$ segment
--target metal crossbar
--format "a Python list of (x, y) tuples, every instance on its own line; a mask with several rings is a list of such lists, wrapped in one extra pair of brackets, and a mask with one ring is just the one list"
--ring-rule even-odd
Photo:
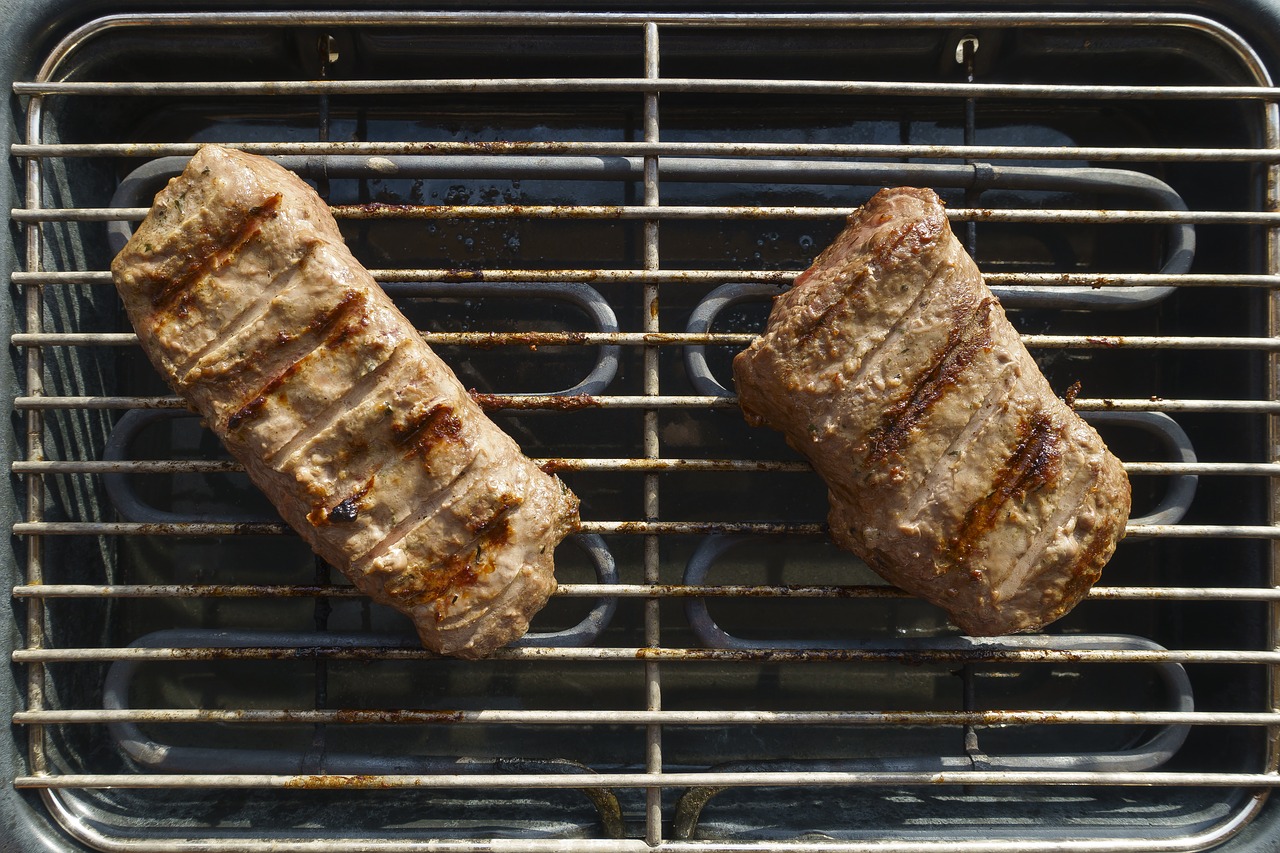
[[(79, 842), (100, 850), (357, 850), (656, 851), (773, 849), (780, 836), (749, 820), (763, 807), (797, 851), (1150, 851), (1203, 849), (1229, 838), (1254, 816), (1278, 778), (1280, 585), (1277, 522), (1193, 503), (1196, 478), (1229, 478), (1276, 507), (1280, 462), (1228, 437), (1250, 428), (1277, 444), (1280, 288), (1279, 90), (1246, 40), (1205, 17), (1157, 13), (770, 14), (439, 12), (245, 13), (108, 15), (69, 33), (13, 92), (26, 103), (25, 139), (10, 149), (26, 170), (25, 207), (8, 212), (23, 233), (25, 261), (13, 277), (26, 327), (10, 339), (25, 360), (23, 388), (11, 402), (25, 429), (25, 456), (10, 465), (26, 486), (25, 517), (12, 528), (25, 549), (25, 579), (11, 591), (26, 606), (25, 645), (11, 656), (27, 673), (27, 702), (11, 719), (28, 730), (28, 768), (15, 776)], [(147, 212), (146, 199), (200, 144), (190, 139), (62, 136), (50, 114), (95, 100), (225, 113), (228, 103), (305, 104), (320, 141), (228, 123), (229, 145), (272, 157), (319, 183), (456, 178), (608, 184), (619, 192), (525, 203), (363, 198), (331, 204), (345, 227), (630, 227), (625, 258), (602, 260), (583, 244), (576, 265), (513, 264), (508, 256), (453, 267), (371, 250), (373, 276), (402, 301), (489, 299), (479, 286), (579, 288), (570, 299), (596, 326), (423, 329), (426, 342), (471, 353), (599, 353), (585, 391), (475, 393), (481, 405), (532, 437), (548, 419), (571, 450), (538, 460), (547, 469), (584, 477), (583, 531), (596, 582), (562, 581), (555, 603), (601, 602), (577, 627), (509, 648), (463, 672), (400, 634), (378, 632), (360, 595), (320, 567), (314, 581), (244, 582), (227, 562), (185, 584), (176, 561), (150, 576), (118, 577), (114, 567), (154, 549), (199, 547), (216, 564), (231, 545), (291, 540), (278, 520), (227, 509), (207, 483), (244, 472), (200, 442), (152, 459), (145, 429), (176, 427), (184, 402), (151, 389), (84, 381), (84, 374), (136, 356), (137, 335), (119, 325), (79, 327), (72, 304), (110, 299), (102, 230), (117, 242)], [(823, 548), (826, 524), (803, 498), (794, 515), (746, 519), (736, 508), (753, 475), (817, 482), (807, 464), (773, 450), (735, 455), (689, 443), (692, 418), (728, 418), (738, 405), (701, 352), (733, 353), (754, 339), (752, 314), (800, 272), (793, 262), (689, 255), (681, 229), (839, 224), (869, 188), (894, 180), (967, 191), (947, 212), (952, 222), (1018, 230), (1120, 229), (1139, 246), (1117, 266), (978, 256), (1005, 305), (1052, 314), (1022, 338), (1038, 358), (1136, 358), (1130, 373), (1201, 358), (1266, 375), (1256, 396), (1160, 397), (1158, 387), (1075, 400), (1077, 410), (1173, 420), (1185, 444), (1144, 434), (1171, 457), (1126, 459), (1129, 475), (1152, 482), (1159, 510), (1131, 521), (1123, 548), (1150, 547), (1189, 561), (1206, 580), (1121, 575), (1092, 589), (1084, 609), (1225, 607), (1267, 624), (1257, 646), (1167, 643), (1119, 634), (968, 640), (913, 610), (906, 592), (875, 582), (784, 577), (772, 547)], [(714, 56), (716, 40), (749, 34), (800, 40), (817, 31), (896, 33), (1090, 34), (1126, 26), (1150, 38), (1195, 36), (1230, 55), (1240, 68), (1227, 84), (900, 79), (805, 75), (775, 79), (769, 67), (694, 77), (687, 70), (690, 37)], [(377, 38), (409, 32), (440, 37), (625, 34), (632, 45), (627, 73), (566, 76), (331, 76), (205, 80), (98, 79), (92, 73), (98, 47), (234, 32), (331, 33), (366, 34), (375, 69)], [(1086, 821), (951, 831), (943, 818), (927, 832), (847, 829), (831, 803), (831, 826), (813, 827), (801, 800), (869, 795), (885, 813), (924, 790), (980, 801), (1011, 787), (1032, 800), (1102, 788), (1220, 797), (1214, 820), (1096, 832)], [(626, 126), (609, 138), (521, 138), (513, 125), (486, 139), (331, 139), (335, 105), (367, 99), (391, 118), (444, 97), (515, 97), (581, 106), (589, 95), (629, 104)], [(972, 118), (1013, 103), (1022, 112), (1164, 104), (1229, 106), (1256, 118), (1259, 138), (1188, 145), (989, 143)], [(870, 117), (967, 105), (966, 143), (912, 140), (907, 116), (898, 142), (695, 138), (668, 116), (680, 98), (740, 98), (762, 112), (802, 101), (859, 105)], [(293, 825), (226, 830), (170, 804), (165, 791), (208, 804), (230, 788), (272, 797), (344, 795), (376, 812), (406, 791), (455, 808), (455, 836), (418, 815), (339, 828), (307, 814)], [(300, 664), (315, 683), (312, 707), (252, 707), (233, 696), (194, 708), (129, 704), (182, 694), (173, 672), (218, 682), (236, 667), (275, 667), (263, 683), (294, 678)], [(1165, 333), (1163, 321), (1129, 334), (1120, 320), (1201, 295), (1259, 294), (1269, 307), (1268, 323)], [(866, 618), (870, 627), (819, 637), (801, 616), (792, 637), (740, 641), (712, 613), (754, 601), (779, 609), (800, 602), (853, 607), (825, 628)], [(1121, 681), (1142, 685), (1151, 708), (981, 707), (980, 690), (1043, 679), (1026, 702), (1058, 702), (1055, 684), (1102, 678), (1117, 668), (1126, 673), (1094, 694), (1104, 704)], [(1207, 165), (1255, 166), (1247, 191), (1257, 209), (1188, 206), (1175, 185), (1138, 171)], [(336, 688), (343, 665), (447, 683), (442, 699), (471, 707), (416, 707), (412, 689), (383, 707), (360, 707)], [(1256, 733), (1268, 744), (1265, 759), (1235, 768), (1163, 769), (1191, 731)], [(466, 817), (513, 789), (532, 799), (586, 791), (594, 818), (529, 818)], [(1017, 731), (1071, 745), (1071, 726), (1088, 728), (1079, 740), (1142, 729), (1112, 749), (988, 755), (986, 744)], [(1222, 667), (1242, 684), (1264, 684), (1265, 701), (1211, 710), (1194, 706), (1195, 668)], [(1248, 234), (1266, 257), (1227, 269), (1193, 263), (1197, 228)], [(270, 606), (273, 623), (298, 601), (314, 603), (314, 627), (274, 633), (220, 622), (219, 605)], [(856, 695), (874, 708), (787, 707), (792, 679), (802, 700), (848, 700), (843, 680), (815, 689), (815, 669), (877, 684)], [(1267, 557), (1265, 577), (1206, 564), (1206, 547), (1246, 541)], [(122, 180), (113, 200), (60, 188), (62, 171), (89, 164)], [(90, 605), (114, 620), (98, 645), (84, 644), (62, 609)], [(96, 438), (96, 416), (160, 412), (126, 437)], [(960, 707), (936, 708), (910, 685), (953, 678)], [(597, 763), (542, 752), (612, 738), (620, 745)], [(592, 455), (592, 442), (631, 412), (624, 454)], [(67, 672), (103, 674), (107, 686), (63, 706)], [(102, 765), (65, 748), (90, 729), (118, 756)], [(786, 753), (769, 736), (793, 730), (829, 734), (828, 756), (804, 733)], [(544, 735), (525, 756), (498, 759), (518, 732)], [(697, 188), (758, 186), (761, 205)], [(724, 556), (746, 544), (764, 554), (765, 570)], [(176, 508), (152, 508), (142, 496), (168, 482)], [(384, 727), (422, 738), (389, 756)], [(149, 812), (121, 820), (100, 793)], [(482, 757), (452, 754), (455, 724)], [(1199, 459), (1182, 429), (1217, 442)], [(697, 707), (699, 679), (711, 683), (716, 708)], [(953, 754), (932, 753), (933, 733), (955, 737)], [(1113, 207), (1078, 206), (1075, 193), (1123, 202)], [(720, 819), (711, 801), (722, 789), (737, 798)], [(745, 286), (709, 309), (714, 286)], [(993, 188), (1007, 194), (987, 208), (971, 200)], [(693, 573), (733, 565), (720, 584)], [(84, 250), (66, 251), (63, 234), (84, 234)], [(74, 500), (80, 482), (104, 504)], [(629, 624), (613, 607), (633, 602)], [(77, 575), (65, 560), (89, 559)]]

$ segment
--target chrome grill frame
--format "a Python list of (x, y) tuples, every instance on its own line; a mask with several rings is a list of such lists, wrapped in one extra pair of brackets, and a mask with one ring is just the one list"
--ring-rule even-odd
[[(1258, 588), (1098, 586), (1090, 600), (1245, 601), (1266, 603), (1270, 617), (1267, 645), (1256, 649), (1054, 648), (1049, 644), (938, 642), (927, 650), (884, 643), (848, 648), (708, 648), (665, 645), (660, 601), (722, 597), (883, 598), (902, 595), (879, 586), (663, 584), (660, 545), (666, 536), (714, 534), (819, 535), (825, 528), (817, 522), (672, 521), (659, 512), (662, 474), (678, 471), (804, 471), (797, 462), (663, 456), (659, 412), (735, 407), (730, 396), (668, 393), (660, 381), (659, 354), (664, 347), (746, 344), (749, 333), (674, 332), (659, 325), (658, 303), (665, 285), (735, 283), (786, 284), (799, 270), (665, 269), (658, 249), (664, 223), (711, 219), (835, 219), (850, 212), (842, 207), (664, 206), (659, 202), (664, 158), (885, 158), (1137, 162), (1215, 161), (1256, 163), (1265, 175), (1266, 211), (1067, 210), (951, 208), (952, 222), (1019, 222), (1280, 225), (1280, 92), (1247, 41), (1206, 17), (1156, 13), (782, 14), (702, 14), (417, 12), (117, 15), (95, 20), (64, 38), (32, 80), (13, 87), (26, 102), (26, 139), (10, 152), (26, 164), (26, 207), (10, 213), (25, 231), (26, 263), (12, 278), (24, 299), (25, 327), (10, 342), (25, 354), (25, 389), (13, 402), (25, 419), (26, 457), (11, 464), (28, 489), (24, 518), (12, 528), (26, 547), (25, 580), (12, 591), (26, 605), (25, 645), (12, 656), (27, 672), (25, 708), (13, 716), (29, 737), (28, 769), (13, 781), (35, 791), (63, 827), (87, 846), (120, 850), (422, 850), (420, 839), (159, 839), (102, 836), (67, 805), (62, 789), (128, 788), (379, 789), (643, 789), (643, 833), (629, 838), (451, 839), (430, 842), (439, 850), (772, 850), (771, 840), (688, 841), (666, 837), (670, 814), (664, 791), (726, 787), (1055, 786), (1192, 786), (1254, 789), (1243, 805), (1205, 831), (1174, 839), (1120, 838), (817, 840), (795, 842), (798, 850), (1145, 850), (1202, 849), (1229, 839), (1254, 817), (1279, 777), (1280, 687), (1270, 675), (1280, 663), (1280, 548), (1276, 377), (1280, 375), (1280, 246), (1268, 229), (1266, 273), (992, 273), (991, 286), (1110, 288), (1188, 287), (1265, 288), (1270, 296), (1269, 337), (1026, 335), (1032, 349), (1244, 350), (1266, 354), (1271, 393), (1259, 399), (1077, 399), (1081, 412), (1236, 413), (1268, 418), (1269, 458), (1227, 462), (1129, 462), (1133, 474), (1265, 477), (1272, 511), (1268, 524), (1133, 523), (1129, 536), (1186, 539), (1240, 538), (1272, 542), (1272, 584)], [(439, 721), (437, 711), (60, 708), (48, 702), (46, 668), (72, 662), (175, 660), (429, 660), (429, 653), (404, 645), (280, 644), (67, 648), (48, 642), (45, 609), (62, 599), (355, 597), (352, 590), (327, 586), (47, 584), (43, 554), (47, 537), (284, 535), (280, 523), (47, 520), (44, 477), (65, 473), (230, 472), (236, 466), (218, 461), (116, 461), (51, 458), (44, 445), (46, 414), (70, 410), (179, 409), (182, 401), (172, 396), (46, 395), (43, 354), (46, 347), (134, 346), (132, 334), (46, 329), (44, 288), (109, 284), (102, 270), (46, 268), (40, 223), (135, 221), (146, 212), (139, 208), (48, 208), (41, 189), (49, 162), (60, 158), (137, 156), (136, 144), (43, 142), (45, 100), (69, 96), (444, 93), (535, 91), (630, 92), (643, 101), (643, 140), (633, 142), (365, 143), (245, 142), (243, 149), (282, 157), (355, 156), (628, 157), (640, 167), (642, 197), (633, 205), (434, 205), (410, 209), (335, 206), (338, 218), (495, 219), (622, 219), (643, 223), (642, 265), (635, 269), (374, 269), (380, 282), (616, 282), (636, 285), (643, 327), (624, 332), (427, 332), (433, 345), (636, 346), (643, 352), (642, 394), (485, 395), (491, 410), (618, 408), (641, 412), (643, 454), (632, 458), (554, 458), (541, 461), (561, 471), (634, 471), (644, 476), (640, 518), (598, 519), (585, 507), (584, 533), (642, 538), (643, 583), (563, 583), (560, 596), (643, 600), (643, 644), (632, 646), (514, 647), (496, 655), (506, 661), (638, 661), (644, 670), (645, 709), (626, 711), (475, 710), (450, 716), (461, 725), (630, 725), (645, 730), (644, 770), (635, 772), (397, 773), (79, 774), (59, 771), (45, 751), (45, 727), (90, 724), (197, 722), (414, 725)], [(1137, 27), (1195, 29), (1228, 46), (1257, 79), (1252, 86), (1159, 86), (664, 78), (659, 69), (662, 33), (682, 28), (1094, 28), (1118, 24)], [(242, 83), (122, 83), (58, 80), (63, 65), (93, 39), (127, 28), (152, 31), (248, 24), (269, 27), (342, 27), (617, 28), (636, 31), (643, 44), (643, 75), (634, 78), (254, 81)], [(1238, 100), (1259, 102), (1266, 133), (1265, 148), (1057, 148), (1040, 146), (700, 143), (661, 140), (659, 95), (698, 91), (968, 98)], [(1240, 711), (795, 711), (663, 709), (663, 667), (688, 662), (914, 662), (923, 654), (931, 663), (1224, 664), (1266, 668), (1272, 693), (1271, 706)], [(1097, 725), (1117, 724), (1264, 727), (1269, 748), (1261, 772), (996, 770), (841, 770), (672, 771), (663, 764), (664, 727), (717, 725), (960, 726)], [(194, 143), (148, 145), (147, 156), (189, 156)]]

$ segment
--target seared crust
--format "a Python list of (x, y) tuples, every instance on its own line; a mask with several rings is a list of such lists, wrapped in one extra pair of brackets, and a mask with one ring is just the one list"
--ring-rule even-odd
[(888, 580), (946, 609), (956, 624), (969, 635), (992, 635), (1037, 629), (1068, 612), (1096, 581), (1123, 535), (1130, 508), (1130, 487), (1122, 467), (1094, 430), (1053, 393), (973, 263), (952, 234), (941, 204), (929, 189), (883, 190), (851, 217), (847, 228), (774, 304), (766, 332), (734, 360), (739, 400), (748, 421), (782, 430), (789, 444), (808, 458), (829, 486), (831, 535)]
[(539, 470), (485, 414), (348, 250), (327, 207), (300, 178), (264, 158), (206, 145), (160, 194), (148, 216), (112, 264), (113, 278), (146, 353), (165, 379), (196, 408), (294, 529), (325, 559), (342, 570), (365, 593), (410, 615), (428, 649), (463, 657), (480, 657), (520, 636), (555, 589), (552, 556), (558, 541), (578, 527), (578, 500), (559, 480)]

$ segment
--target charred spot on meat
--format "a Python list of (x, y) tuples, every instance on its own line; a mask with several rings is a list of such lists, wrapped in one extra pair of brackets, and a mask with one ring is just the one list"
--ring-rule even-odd
[(978, 636), (1035, 630), (1065, 614), (1087, 594), (1122, 537), (1130, 508), (1130, 486), (1121, 464), (1070, 405), (1079, 389), (1073, 385), (1065, 402), (1054, 394), (971, 260), (952, 233), (939, 198), (930, 190), (901, 188), (882, 191), (851, 216), (847, 227), (783, 295), (776, 298), (765, 333), (734, 359), (734, 372), (740, 404), (749, 423), (780, 429), (790, 445), (806, 456), (829, 487), (831, 536), (891, 582), (942, 607), (962, 630)]

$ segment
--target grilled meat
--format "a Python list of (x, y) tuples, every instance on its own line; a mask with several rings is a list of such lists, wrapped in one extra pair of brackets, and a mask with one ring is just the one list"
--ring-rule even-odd
[(734, 371), (740, 403), (749, 422), (782, 430), (789, 444), (808, 458), (829, 487), (831, 536), (891, 582), (944, 608), (960, 628), (971, 635), (992, 635), (1037, 629), (1068, 612), (1097, 580), (1123, 534), (1130, 507), (1130, 487), (1122, 467), (1094, 430), (1054, 395), (970, 258), (952, 234), (939, 199), (930, 190), (904, 188), (881, 191), (851, 217), (846, 229), (774, 304), (765, 334), (735, 358)]
[(520, 636), (555, 588), (552, 558), (557, 543), (577, 526), (577, 499), (559, 480), (539, 470), (486, 415), (347, 249), (327, 206), (303, 181), (267, 159), (207, 145), (159, 195), (150, 213), (112, 265), (114, 280), (145, 351), (161, 374), (201, 415), (293, 528), (325, 559), (342, 570), (362, 592), (411, 616), (425, 647), (446, 654), (478, 658)]

